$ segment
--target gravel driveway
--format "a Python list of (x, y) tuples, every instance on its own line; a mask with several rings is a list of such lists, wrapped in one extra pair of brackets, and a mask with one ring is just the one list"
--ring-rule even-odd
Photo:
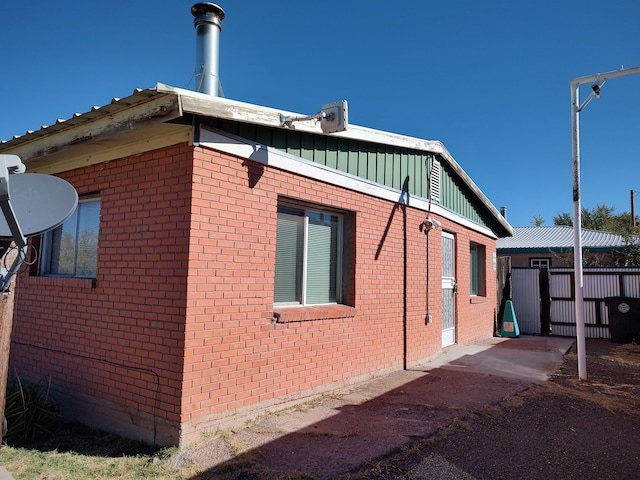
[[(548, 381), (535, 383), (513, 391), (463, 415), (452, 415), (450, 420), (437, 429), (416, 437), (384, 456), (344, 470), (331, 470), (330, 463), (340, 456), (351, 457), (358, 439), (357, 434), (331, 435), (317, 430), (326, 425), (322, 422), (240, 455), (222, 465), (210, 469), (193, 480), (334, 479), (350, 480), (423, 479), (548, 479), (579, 480), (640, 479), (640, 346), (615, 344), (607, 340), (587, 340), (587, 381), (577, 380), (577, 356), (571, 351), (564, 356), (562, 365)], [(443, 412), (443, 407), (434, 408), (427, 403), (429, 391), (425, 391), (424, 415), (431, 415), (435, 411)], [(453, 376), (434, 381), (431, 387), (446, 388)], [(378, 439), (387, 436), (384, 425), (368, 425), (379, 430)], [(465, 383), (459, 383), (449, 388), (464, 395)], [(387, 395), (381, 397), (383, 405), (392, 405), (396, 399)], [(360, 410), (359, 420), (363, 425), (372, 420)], [(486, 376), (483, 383), (490, 387), (495, 380), (494, 376)], [(466, 394), (483, 390), (475, 377), (475, 387)], [(328, 453), (323, 466), (321, 456), (315, 455), (324, 450)], [(359, 425), (348, 425), (348, 432), (358, 432)], [(376, 446), (362, 444), (361, 448), (371, 448), (374, 452)], [(270, 434), (267, 427), (263, 434)]]
[(587, 340), (587, 382), (577, 380), (576, 353), (568, 353), (561, 369), (550, 381), (533, 387), (496, 405), (470, 415), (465, 419), (429, 438), (419, 440), (399, 453), (366, 467), (362, 471), (343, 477), (351, 479), (517, 479), (616, 480), (640, 478), (640, 346), (619, 346), (607, 340)]

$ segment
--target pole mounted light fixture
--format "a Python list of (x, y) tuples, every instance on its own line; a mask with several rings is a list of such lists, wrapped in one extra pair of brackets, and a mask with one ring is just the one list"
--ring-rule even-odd
[[(632, 75), (640, 73), (640, 67), (626, 69), (588, 76), (575, 78), (570, 81), (571, 92), (572, 128), (572, 156), (573, 178), (573, 222), (574, 246), (575, 298), (576, 334), (578, 361), (578, 375), (581, 380), (587, 380), (586, 363), (584, 303), (583, 266), (582, 243), (581, 236), (582, 230), (581, 221), (580, 174), (579, 118), (579, 114), (593, 98), (599, 99), (602, 87), (608, 79)], [(579, 103), (579, 86), (591, 83), (592, 91), (582, 104)]]

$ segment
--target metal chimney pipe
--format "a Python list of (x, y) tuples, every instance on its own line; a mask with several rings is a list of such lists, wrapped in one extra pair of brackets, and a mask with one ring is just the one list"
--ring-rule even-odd
[(191, 12), (194, 17), (194, 26), (196, 30), (196, 66), (195, 77), (196, 83), (195, 90), (209, 95), (218, 96), (219, 79), (218, 75), (219, 53), (219, 35), (222, 28), (220, 22), (224, 19), (225, 13), (221, 7), (211, 2), (202, 2), (194, 4), (191, 8)]
[(507, 218), (507, 208), (506, 206), (502, 206), (501, 208), (500, 206), (500, 213), (502, 217), (506, 220)]

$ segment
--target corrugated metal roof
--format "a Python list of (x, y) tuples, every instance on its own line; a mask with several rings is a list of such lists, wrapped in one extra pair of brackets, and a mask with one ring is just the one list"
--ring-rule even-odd
[[(574, 242), (572, 226), (527, 226), (525, 227), (513, 227), (513, 237), (498, 238), (497, 245), (497, 249), (524, 249), (547, 248), (551, 249), (556, 248), (573, 248)], [(586, 248), (597, 248), (620, 247), (626, 246), (624, 239), (621, 235), (608, 232), (586, 229), (582, 229), (582, 245)]]
[(150, 98), (158, 95), (156, 89), (138, 89), (133, 90), (132, 95), (122, 98), (113, 98), (109, 104), (102, 106), (93, 106), (88, 112), (82, 113), (75, 113), (70, 119), (58, 119), (53, 125), (42, 125), (39, 130), (31, 130), (27, 131), (22, 135), (14, 135), (12, 139), (8, 140), (0, 140), (0, 146), (10, 142), (13, 144), (19, 144), (23, 141), (32, 141), (33, 139), (46, 136), (63, 129), (95, 119), (95, 118), (105, 116), (143, 102)]

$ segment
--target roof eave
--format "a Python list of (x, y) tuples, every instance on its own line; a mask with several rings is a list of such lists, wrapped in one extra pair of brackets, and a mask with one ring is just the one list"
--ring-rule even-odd
[[(131, 96), (120, 99), (113, 99), (111, 103), (102, 107), (95, 107), (89, 112), (74, 115), (71, 119), (48, 126), (0, 144), (0, 152), (18, 154), (27, 165), (30, 160), (44, 157), (78, 145), (94, 142), (102, 138), (116, 135), (146, 126), (169, 122), (188, 114), (207, 117), (213, 117), (279, 128), (291, 128), (282, 125), (282, 117), (297, 117), (301, 114), (242, 102), (177, 88), (159, 83), (153, 89), (136, 89)], [(493, 218), (502, 232), (495, 232), (499, 236), (513, 236), (512, 227), (454, 159), (441, 142), (410, 137), (349, 124), (347, 131), (331, 134), (334, 136), (430, 152), (441, 156), (463, 181)], [(296, 130), (323, 135), (319, 122), (312, 120), (294, 123)]]
[(9, 152), (20, 156), (24, 163), (28, 164), (30, 160), (44, 157), (79, 145), (93, 142), (137, 129), (156, 124), (166, 123), (183, 115), (179, 96), (167, 94), (158, 95), (154, 90), (136, 90), (131, 96), (121, 99), (113, 99), (111, 103), (102, 107), (94, 107), (89, 112), (78, 114), (67, 120), (59, 120), (51, 126), (44, 126), (38, 131), (30, 132), (0, 144), (0, 152)]

